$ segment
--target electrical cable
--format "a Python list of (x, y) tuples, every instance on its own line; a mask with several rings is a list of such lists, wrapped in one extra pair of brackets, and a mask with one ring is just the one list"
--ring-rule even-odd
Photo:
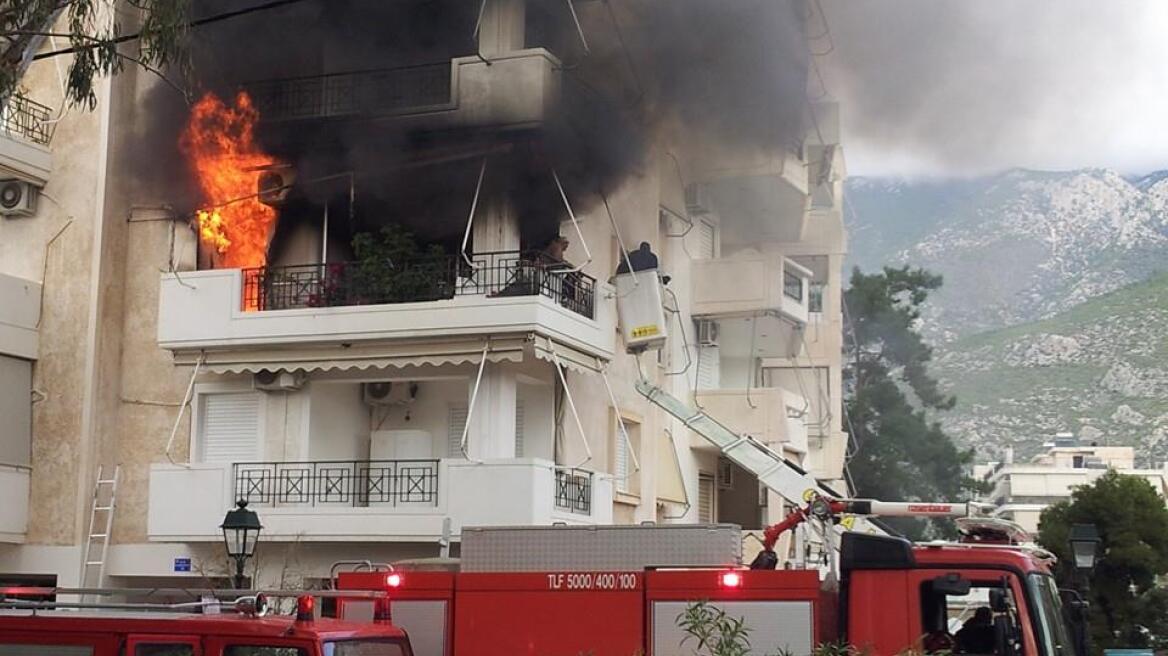
[[(249, 14), (264, 11), (298, 3), (305, 0), (276, 0), (263, 4), (214, 15), (190, 21), (185, 25), (189, 28), (198, 27)], [(76, 46), (35, 55), (32, 59), (35, 61), (67, 54), (71, 54), (100, 47), (103, 43), (93, 43), (88, 45)], [(134, 33), (114, 38), (108, 42), (115, 45), (141, 38), (141, 32)]]

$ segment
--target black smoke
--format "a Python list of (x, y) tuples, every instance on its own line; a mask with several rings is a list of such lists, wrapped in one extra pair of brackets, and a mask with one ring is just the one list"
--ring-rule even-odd
[[(508, 187), (533, 242), (553, 231), (564, 210), (550, 173), (556, 169), (577, 209), (589, 208), (647, 165), (648, 147), (668, 129), (672, 139), (714, 142), (749, 149), (799, 144), (805, 129), (807, 69), (804, 26), (809, 8), (796, 0), (611, 0), (574, 3), (584, 40), (565, 1), (531, 0), (527, 3), (527, 47), (545, 47), (561, 60), (562, 100), (544, 125), (525, 130), (481, 130), (469, 125), (431, 133), (412, 130), (407, 122), (383, 118), (261, 126), (264, 148), (298, 169), (298, 195), (309, 204), (329, 200), (345, 215), (356, 216), (355, 230), (409, 217), (429, 239), (448, 239), (461, 233), (482, 158), (488, 157), (487, 188)], [(477, 54), (474, 28), (480, 5), (479, 0), (307, 0), (299, 3), (199, 27), (193, 31), (194, 93), (213, 92), (229, 98), (241, 87), (268, 80), (429, 64)], [(200, 201), (175, 145), (186, 120), (186, 104), (169, 87), (159, 85), (151, 91), (139, 126), (140, 178), (150, 186), (161, 181), (171, 190), (171, 202), (192, 207)], [(195, 15), (208, 16), (240, 7), (234, 0), (195, 0)], [(357, 200), (354, 208), (347, 208), (349, 178), (314, 181), (352, 171)]]

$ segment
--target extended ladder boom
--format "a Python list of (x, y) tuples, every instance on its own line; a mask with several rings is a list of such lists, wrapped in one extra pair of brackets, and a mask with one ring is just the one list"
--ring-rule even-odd
[(774, 451), (768, 446), (749, 436), (739, 435), (704, 412), (692, 408), (684, 402), (646, 380), (640, 378), (636, 383), (636, 390), (650, 401), (681, 421), (689, 428), (716, 446), (729, 459), (758, 478), (759, 482), (773, 490), (788, 502), (798, 507), (803, 506), (815, 495), (837, 500), (841, 495), (822, 484), (812, 475)]

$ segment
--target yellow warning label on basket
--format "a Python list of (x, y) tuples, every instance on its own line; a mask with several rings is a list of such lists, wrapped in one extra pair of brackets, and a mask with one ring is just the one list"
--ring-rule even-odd
[(660, 334), (660, 330), (659, 326), (655, 324), (647, 325), (632, 327), (631, 334), (633, 338), (640, 338), (649, 337)]
[(840, 526), (847, 530), (853, 530), (856, 520), (855, 516), (846, 516), (840, 520)]

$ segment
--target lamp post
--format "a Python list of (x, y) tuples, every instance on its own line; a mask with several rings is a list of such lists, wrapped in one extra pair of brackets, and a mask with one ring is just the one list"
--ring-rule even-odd
[(1081, 600), (1076, 610), (1075, 635), (1078, 654), (1086, 655), (1090, 647), (1087, 626), (1087, 611), (1089, 607), (1090, 576), (1096, 565), (1098, 551), (1101, 540), (1095, 524), (1073, 524), (1070, 529), (1069, 542), (1075, 571), (1081, 582)]
[(256, 544), (260, 533), (263, 528), (256, 513), (247, 509), (247, 501), (242, 499), (237, 502), (235, 508), (227, 512), (220, 527), (223, 532), (227, 554), (235, 562), (235, 572), (233, 580), (235, 589), (243, 589), (244, 571), (247, 560), (253, 556)]

